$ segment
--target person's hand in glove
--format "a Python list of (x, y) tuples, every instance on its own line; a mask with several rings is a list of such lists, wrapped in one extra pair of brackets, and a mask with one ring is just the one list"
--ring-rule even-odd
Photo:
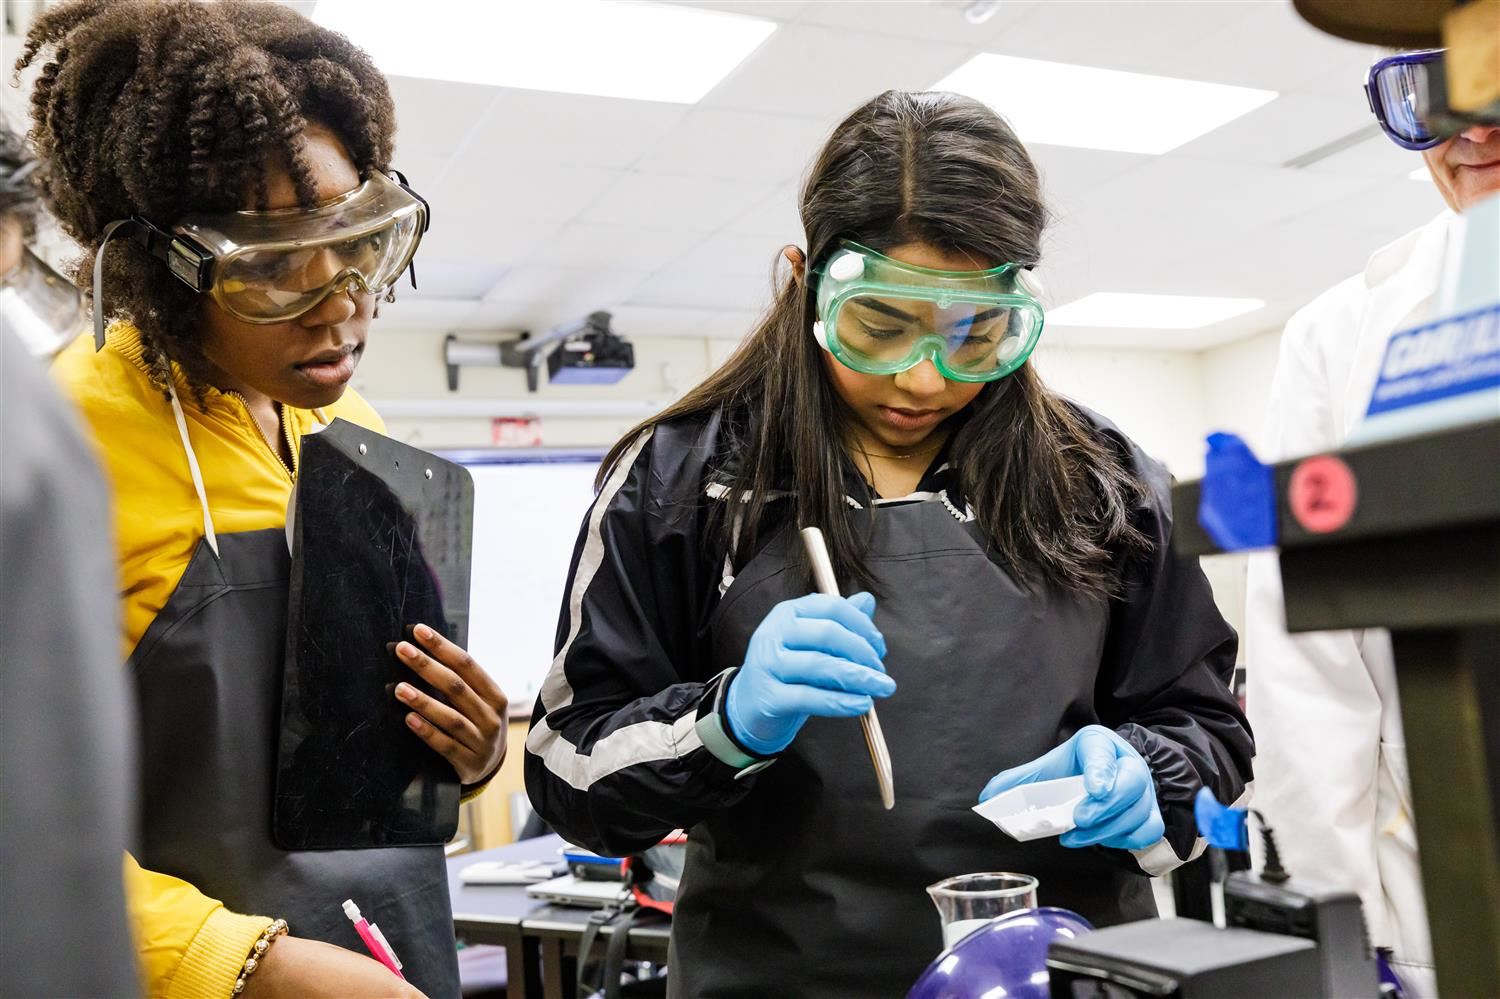
[(981, 802), (1016, 786), (1083, 774), (1087, 797), (1076, 806), (1073, 819), (1078, 827), (1060, 836), (1062, 846), (1077, 848), (1096, 845), (1127, 850), (1146, 849), (1163, 837), (1165, 829), (1156, 797), (1154, 782), (1147, 763), (1133, 747), (1115, 732), (1097, 724), (1080, 729), (1071, 739), (1032, 762), (1001, 772), (991, 779), (979, 797)]
[(873, 698), (890, 696), (897, 685), (884, 671), (885, 642), (872, 620), (876, 599), (866, 592), (847, 598), (815, 594), (779, 603), (767, 614), (750, 639), (744, 663), (731, 679), (724, 706), (725, 722), (731, 735), (753, 753), (769, 757), (786, 749), (809, 717), (855, 717), (871, 711)]

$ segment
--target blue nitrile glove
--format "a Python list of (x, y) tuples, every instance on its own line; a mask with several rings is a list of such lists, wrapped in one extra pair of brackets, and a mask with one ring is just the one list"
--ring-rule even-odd
[(1078, 827), (1060, 836), (1062, 846), (1076, 848), (1096, 845), (1127, 850), (1145, 849), (1164, 837), (1165, 828), (1156, 798), (1154, 781), (1147, 764), (1134, 747), (1113, 731), (1100, 725), (1089, 725), (1077, 732), (1071, 739), (1032, 762), (1004, 771), (992, 778), (979, 797), (981, 802), (1016, 786), (1082, 774), (1088, 796), (1075, 808), (1074, 820)]
[(872, 708), (872, 698), (889, 696), (897, 685), (884, 671), (885, 642), (872, 620), (876, 599), (866, 592), (847, 598), (813, 594), (776, 604), (751, 636), (743, 666), (733, 676), (724, 702), (724, 720), (732, 736), (752, 752), (769, 757), (786, 749), (809, 716), (848, 717), (863, 715)]

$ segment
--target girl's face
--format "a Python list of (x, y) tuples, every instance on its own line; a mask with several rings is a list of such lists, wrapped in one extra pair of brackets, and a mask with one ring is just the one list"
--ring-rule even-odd
[[(330, 295), (315, 308), (294, 320), (270, 325), (248, 324), (229, 315), (210, 299), (203, 298), (203, 352), (213, 369), (211, 381), (221, 389), (257, 394), (296, 408), (311, 409), (329, 405), (340, 399), (362, 355), (375, 306), (374, 296), (353, 289)], [(362, 182), (356, 165), (336, 134), (311, 122), (300, 139), (320, 203), (353, 191)], [(282, 164), (268, 173), (268, 209), (298, 207), (294, 182)]]
[[(894, 452), (908, 451), (921, 445), (943, 422), (966, 407), (981, 391), (985, 384), (947, 380), (929, 360), (894, 375), (867, 375), (848, 368), (827, 352), (822, 352), (825, 369), (836, 393), (853, 414), (853, 430), (863, 443)], [(948, 252), (916, 241), (883, 251), (890, 258), (916, 266), (946, 270), (982, 270), (998, 265), (961, 253)]]

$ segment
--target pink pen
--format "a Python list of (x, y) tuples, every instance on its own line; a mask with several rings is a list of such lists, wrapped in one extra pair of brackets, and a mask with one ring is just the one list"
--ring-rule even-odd
[(383, 964), (398, 977), (404, 979), (401, 962), (377, 925), (367, 921), (363, 918), (357, 905), (351, 900), (346, 900), (343, 904), (343, 909), (372, 956)]

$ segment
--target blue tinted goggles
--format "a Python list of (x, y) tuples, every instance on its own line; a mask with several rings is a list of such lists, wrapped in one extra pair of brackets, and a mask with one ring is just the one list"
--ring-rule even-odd
[(1370, 69), (1365, 86), (1367, 100), (1383, 131), (1401, 147), (1412, 150), (1423, 150), (1440, 144), (1448, 136), (1433, 127), (1433, 111), (1446, 106), (1446, 83), (1443, 64), (1446, 49), (1429, 49), (1390, 56), (1375, 63)]

